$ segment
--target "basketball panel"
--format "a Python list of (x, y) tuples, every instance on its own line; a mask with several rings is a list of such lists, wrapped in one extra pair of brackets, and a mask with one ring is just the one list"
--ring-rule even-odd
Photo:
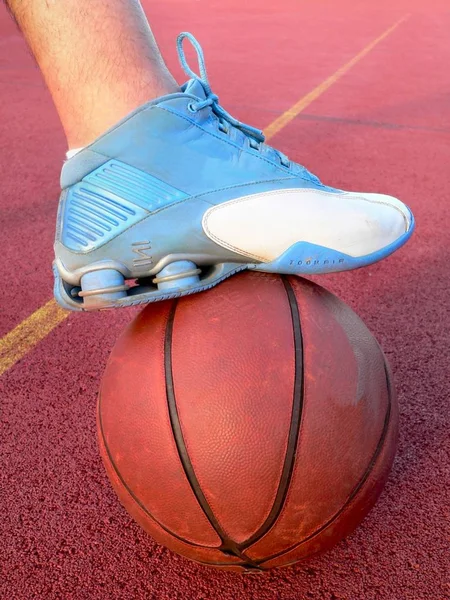
[(286, 456), (294, 398), (295, 356), (292, 319), (286, 290), (281, 278), (250, 273), (232, 278), (205, 294), (179, 302), (173, 322), (172, 365), (176, 404), (186, 449), (198, 482), (207, 502), (224, 532), (236, 542), (244, 542), (264, 525), (275, 502)]
[(99, 398), (99, 425), (110, 459), (121, 478), (122, 483), (159, 523), (182, 538), (193, 543), (216, 547), (222, 543), (200, 507), (184, 471), (175, 440), (168, 408), (164, 359), (164, 350), (166, 330), (173, 303), (168, 302), (146, 307), (127, 328), (116, 344), (112, 352), (103, 377)]
[[(359, 318), (343, 303), (324, 289), (311, 282), (290, 276), (290, 281), (298, 303), (303, 341), (303, 370), (304, 374), (302, 415), (296, 455), (291, 480), (284, 505), (276, 523), (266, 535), (246, 550), (254, 560), (263, 560), (267, 555), (276, 554), (289, 548), (293, 537), (300, 541), (311, 537), (339, 512), (365, 475), (381, 439), (389, 402), (383, 357), (375, 340)], [(357, 334), (352, 341), (334, 313), (344, 311)], [(359, 355), (369, 353), (370, 358), (361, 369)], [(334, 303), (332, 311), (329, 303)]]

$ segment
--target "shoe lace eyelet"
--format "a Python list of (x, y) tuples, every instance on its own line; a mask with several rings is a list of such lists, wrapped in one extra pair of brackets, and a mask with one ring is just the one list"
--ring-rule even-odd
[(218, 130), (226, 135), (227, 135), (230, 133), (230, 129), (229, 128), (223, 121), (219, 120), (218, 120), (217, 124), (218, 128)]
[(197, 111), (197, 109), (195, 103), (191, 102), (189, 102), (187, 106), (188, 111), (195, 114)]

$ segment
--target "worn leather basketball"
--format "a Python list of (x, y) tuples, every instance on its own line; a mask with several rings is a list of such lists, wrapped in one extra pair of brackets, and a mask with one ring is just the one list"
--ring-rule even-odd
[(237, 275), (209, 291), (190, 297), (148, 305), (134, 320), (115, 345), (104, 375), (98, 402), (98, 429), (101, 452), (110, 480), (125, 508), (154, 539), (182, 555), (206, 565), (244, 571), (284, 566), (331, 547), (356, 527), (373, 505), (385, 483), (394, 457), (397, 432), (397, 404), (385, 358), (372, 334), (346, 304), (321, 287), (304, 279), (252, 273)]

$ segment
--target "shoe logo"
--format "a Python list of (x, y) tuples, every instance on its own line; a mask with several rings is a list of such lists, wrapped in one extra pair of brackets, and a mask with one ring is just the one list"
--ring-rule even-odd
[(309, 266), (310, 265), (317, 265), (322, 264), (320, 265), (335, 264), (341, 264), (345, 262), (345, 259), (341, 258), (339, 259), (325, 259), (319, 260), (315, 259), (301, 260), (296, 261), (294, 260), (290, 260), (290, 266), (296, 265), (298, 266), (305, 265)]
[(151, 241), (132, 242), (132, 252), (138, 255), (139, 258), (133, 258), (133, 266), (138, 267), (145, 267), (149, 266), (153, 264), (153, 260), (152, 255), (148, 253), (152, 251)]

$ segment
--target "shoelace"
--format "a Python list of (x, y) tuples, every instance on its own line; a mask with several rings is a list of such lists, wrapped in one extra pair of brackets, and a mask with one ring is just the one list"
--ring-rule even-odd
[[(231, 126), (236, 128), (242, 132), (247, 137), (250, 147), (256, 150), (261, 150), (261, 146), (265, 141), (265, 137), (262, 131), (249, 125), (242, 123), (230, 115), (219, 103), (219, 99), (217, 95), (213, 93), (207, 75), (203, 51), (200, 45), (194, 36), (187, 32), (182, 32), (177, 39), (177, 45), (178, 55), (181, 65), (187, 76), (199, 82), (205, 91), (206, 99), (190, 103), (189, 108), (192, 112), (196, 112), (204, 108), (209, 106), (218, 119), (219, 123), (219, 127), (224, 133), (228, 133), (228, 127)], [(183, 43), (185, 39), (189, 40), (196, 52), (199, 66), (200, 76), (195, 73), (189, 66), (186, 59)], [(290, 160), (281, 152), (271, 147), (269, 148), (279, 159), (281, 164), (286, 168), (290, 168), (291, 164)]]

